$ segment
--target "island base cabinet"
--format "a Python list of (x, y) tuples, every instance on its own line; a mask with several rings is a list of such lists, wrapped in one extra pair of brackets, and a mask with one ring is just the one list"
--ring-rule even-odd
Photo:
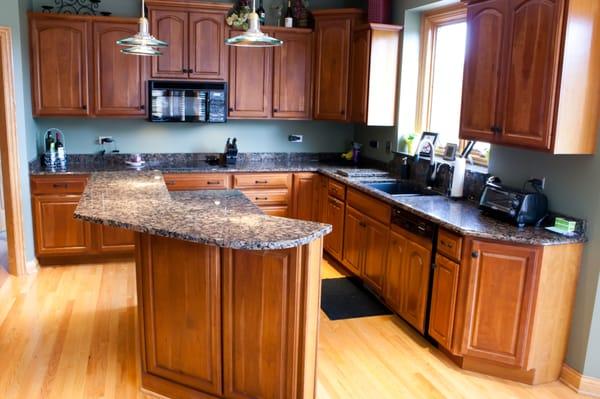
[(320, 261), (322, 254), (322, 240), (318, 239), (309, 244), (289, 249), (258, 251), (228, 249), (145, 234), (137, 234), (137, 274), (142, 356), (142, 390), (175, 399), (220, 398), (278, 398), (285, 399), (315, 398), (318, 321), (320, 301)]

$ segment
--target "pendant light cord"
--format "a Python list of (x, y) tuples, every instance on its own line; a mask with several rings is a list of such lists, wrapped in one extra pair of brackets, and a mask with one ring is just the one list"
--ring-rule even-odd
[(144, 18), (145, 18), (145, 8), (144, 6), (145, 4), (144, 0), (142, 0), (141, 3), (141, 17)]
[(255, 6), (256, 0), (252, 0), (252, 10), (254, 14), (255, 12)]

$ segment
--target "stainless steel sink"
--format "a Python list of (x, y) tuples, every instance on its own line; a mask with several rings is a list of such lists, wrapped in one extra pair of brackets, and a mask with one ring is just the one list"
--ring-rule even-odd
[(396, 181), (394, 182), (364, 183), (367, 187), (384, 192), (393, 196), (406, 196), (439, 195), (439, 194), (428, 188), (422, 186), (413, 182), (405, 181)]

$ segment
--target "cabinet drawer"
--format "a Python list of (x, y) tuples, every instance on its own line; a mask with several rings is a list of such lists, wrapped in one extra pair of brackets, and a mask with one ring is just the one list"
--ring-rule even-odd
[(360, 211), (366, 215), (374, 219), (389, 225), (391, 217), (391, 207), (384, 203), (358, 191), (350, 188), (347, 193), (347, 204)]
[(31, 177), (31, 194), (81, 194), (84, 190), (88, 179), (88, 175), (68, 176), (70, 175), (62, 175), (58, 176), (37, 176)]
[(346, 188), (344, 184), (339, 182), (332, 179), (328, 179), (328, 185), (327, 189), (329, 194), (330, 195), (337, 198), (341, 200), (345, 200), (346, 196)]
[(164, 174), (164, 180), (169, 191), (203, 190), (206, 189), (227, 189), (231, 187), (230, 180), (230, 175), (226, 174)]
[(289, 197), (289, 192), (286, 188), (282, 190), (243, 190), (244, 194), (254, 203), (259, 206), (270, 205), (288, 205)]
[(438, 235), (437, 245), (437, 249), (438, 253), (444, 254), (449, 258), (459, 262), (461, 261), (462, 247), (463, 238), (446, 230), (440, 228)]
[(251, 188), (289, 188), (290, 184), (291, 174), (236, 174), (234, 177), (234, 188), (238, 189)]

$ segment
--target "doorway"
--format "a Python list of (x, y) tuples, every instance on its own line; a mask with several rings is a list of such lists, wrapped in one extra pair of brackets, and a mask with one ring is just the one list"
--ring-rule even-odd
[[(0, 230), (0, 263), (4, 261), (7, 272), (13, 275), (27, 274), (24, 243), (24, 230), (22, 208), (18, 148), (14, 80), (12, 42), (11, 28), (5, 27), (0, 27), (0, 81), (2, 85), (0, 92), (0, 163), (2, 210), (4, 216), (2, 221), (5, 240), (2, 240), (3, 235)], [(6, 242), (5, 261), (1, 259), (2, 242)], [(4, 274), (4, 268), (0, 267), (0, 273)]]

